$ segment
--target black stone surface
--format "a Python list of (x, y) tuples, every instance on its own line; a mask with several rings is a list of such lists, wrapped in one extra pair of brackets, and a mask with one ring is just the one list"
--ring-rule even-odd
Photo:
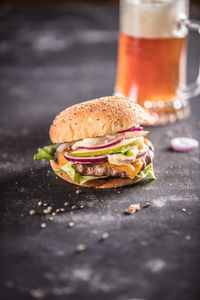
[[(111, 190), (80, 189), (80, 194), (76, 193), (77, 188), (55, 177), (47, 162), (31, 160), (38, 147), (49, 144), (48, 133), (49, 125), (56, 114), (71, 104), (101, 96), (112, 94), (116, 69), (118, 13), (116, 7), (63, 5), (21, 8), (7, 5), (0, 8), (1, 23), (0, 30), (0, 102), (1, 106), (0, 133), (1, 148), (0, 155), (0, 167), (1, 193), (0, 197), (1, 221), (0, 252), (0, 299), (49, 299), (78, 299), (151, 300), (200, 299), (199, 276), (200, 192), (199, 150), (188, 153), (174, 153), (169, 148), (171, 136), (191, 136), (200, 140), (200, 96), (191, 101), (192, 115), (188, 120), (168, 127), (152, 128), (149, 137), (156, 149), (155, 164), (156, 181), (138, 184), (134, 186)], [(199, 45), (198, 35), (190, 34), (189, 79), (194, 78), (198, 63)], [(131, 216), (125, 216), (122, 211), (131, 204), (139, 202), (143, 206), (148, 201), (150, 206)], [(66, 211), (55, 214), (53, 221), (42, 212), (45, 207), (38, 207), (39, 201), (53, 206), (53, 211), (64, 207)], [(76, 254), (77, 244), (85, 244), (86, 248), (82, 253)], [(107, 231), (110, 235), (107, 240), (100, 242), (101, 234)], [(37, 211), (35, 215), (29, 216), (30, 209)], [(69, 221), (75, 222), (74, 227), (68, 228)], [(196, 9), (193, 17), (198, 17), (199, 13)], [(46, 228), (40, 228), (41, 223), (46, 223)], [(69, 202), (69, 206), (65, 207), (63, 202)]]

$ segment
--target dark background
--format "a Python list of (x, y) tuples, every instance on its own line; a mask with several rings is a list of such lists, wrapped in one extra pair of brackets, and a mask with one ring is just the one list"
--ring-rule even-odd
[[(200, 141), (200, 97), (191, 100), (192, 115), (188, 120), (171, 126), (155, 128), (150, 128), (149, 138), (155, 146), (156, 155), (154, 164), (157, 180), (119, 189), (107, 190), (81, 189), (78, 195), (76, 187), (56, 178), (46, 161), (33, 161), (32, 158), (38, 147), (49, 144), (48, 131), (49, 125), (56, 114), (68, 106), (81, 101), (112, 94), (115, 79), (117, 51), (118, 6), (116, 1), (99, 1), (43, 2), (4, 1), (0, 7), (0, 107), (1, 111), (0, 126), (0, 208), (1, 212), (0, 255), (0, 299), (71, 299), (155, 300), (200, 299), (199, 253), (200, 177), (199, 167), (200, 163), (199, 150), (187, 153), (175, 153), (170, 150), (170, 138), (177, 136), (192, 136)], [(195, 78), (197, 72), (199, 49), (199, 37), (195, 32), (189, 35), (189, 81)], [(139, 202), (143, 207), (147, 201), (150, 206), (131, 216), (123, 215), (124, 209), (131, 204)], [(43, 212), (45, 206), (38, 207), (39, 200), (53, 207), (53, 213), (59, 208), (64, 208), (64, 212), (56, 213), (53, 221)], [(197, 1), (192, 3), (191, 14), (193, 18), (199, 19), (199, 10)], [(86, 246), (85, 251), (78, 254), (75, 249), (80, 242)], [(110, 236), (107, 241), (100, 241), (103, 232), (108, 232)], [(69, 221), (76, 223), (73, 228), (68, 227)], [(30, 209), (36, 210), (35, 215), (30, 216)], [(46, 228), (41, 229), (41, 223), (46, 223)], [(66, 201), (70, 204), (64, 207)]]

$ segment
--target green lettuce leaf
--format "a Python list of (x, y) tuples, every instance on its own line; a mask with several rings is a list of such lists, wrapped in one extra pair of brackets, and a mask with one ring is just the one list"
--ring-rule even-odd
[(125, 147), (117, 151), (110, 152), (109, 154), (121, 154), (127, 156), (132, 156), (133, 154), (133, 150), (132, 152), (133, 147)]
[(90, 180), (102, 178), (105, 178), (106, 176), (105, 177), (101, 176), (101, 177), (88, 176), (84, 176), (75, 171), (72, 166), (73, 163), (71, 162), (69, 162), (63, 166), (59, 169), (55, 170), (56, 175), (57, 174), (60, 173), (65, 173), (69, 175), (73, 181), (78, 182), (76, 183), (82, 184)]
[(154, 172), (153, 165), (152, 163), (148, 165), (143, 171), (139, 172), (135, 178), (135, 183), (140, 181), (146, 177), (149, 176), (150, 178), (155, 180), (156, 178)]
[[(55, 170), (55, 172), (56, 174), (61, 173), (65, 173), (69, 175), (72, 179), (74, 181), (80, 184), (82, 184), (90, 180), (104, 178), (107, 176), (96, 177), (94, 176), (84, 176), (75, 171), (72, 166), (73, 162), (69, 162), (59, 169)], [(136, 183), (148, 176), (153, 179), (156, 179), (154, 174), (153, 165), (154, 164), (151, 164), (149, 165), (135, 177), (135, 183)]]
[(44, 148), (40, 148), (38, 149), (38, 153), (34, 155), (34, 160), (43, 159), (54, 160), (54, 154), (59, 144), (55, 144), (53, 145), (45, 146)]

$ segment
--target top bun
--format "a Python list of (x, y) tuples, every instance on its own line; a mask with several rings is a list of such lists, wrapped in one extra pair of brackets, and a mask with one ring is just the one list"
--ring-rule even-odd
[(59, 114), (54, 120), (50, 128), (50, 137), (53, 143), (60, 143), (73, 141), (111, 134), (136, 126), (146, 121), (146, 115), (144, 111), (140, 106), (129, 99), (124, 97), (108, 96), (77, 104), (66, 109)]

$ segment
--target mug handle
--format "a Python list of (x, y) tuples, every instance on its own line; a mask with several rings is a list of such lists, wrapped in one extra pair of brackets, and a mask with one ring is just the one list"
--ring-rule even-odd
[[(188, 99), (196, 96), (200, 94), (200, 64), (197, 77), (195, 81), (191, 83), (187, 84), (181, 83), (178, 89), (177, 93), (181, 100), (182, 99), (186, 100)], [(185, 19), (183, 20), (181, 20), (180, 25), (184, 26), (189, 30), (198, 32), (200, 35), (200, 23), (196, 21)]]

